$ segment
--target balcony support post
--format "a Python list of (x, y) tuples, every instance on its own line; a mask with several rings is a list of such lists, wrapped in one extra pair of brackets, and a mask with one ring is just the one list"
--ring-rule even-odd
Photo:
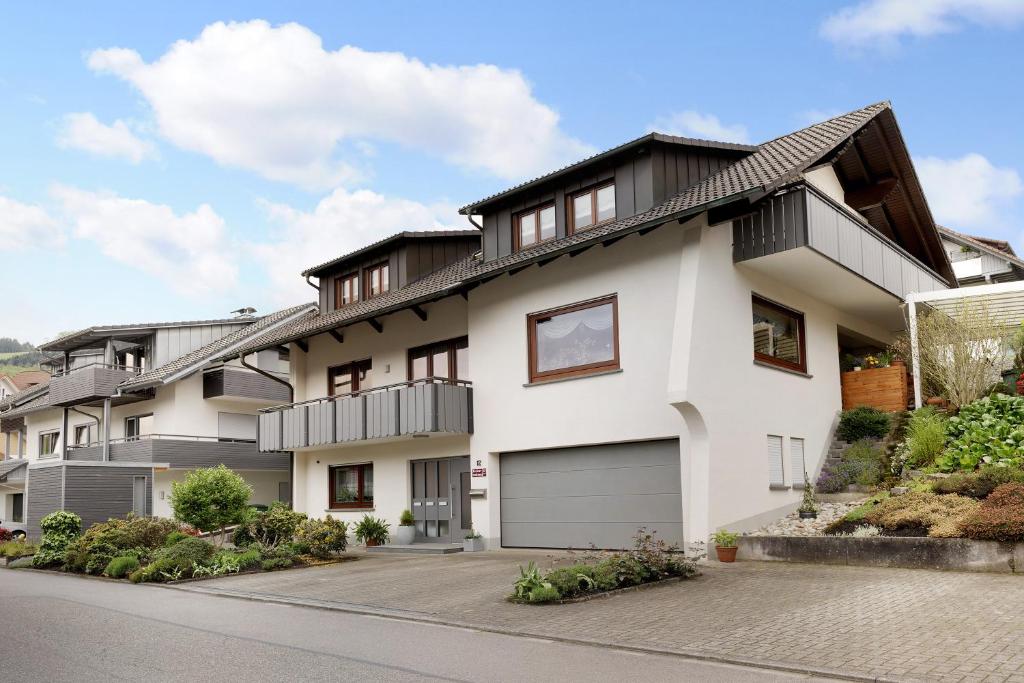
[(915, 409), (922, 407), (922, 381), (920, 367), (920, 355), (918, 331), (917, 304), (912, 295), (908, 303), (908, 315), (910, 331), (911, 351), (911, 367), (913, 374), (914, 396), (914, 401)]
[(111, 406), (111, 398), (108, 397), (104, 399), (103, 406), (102, 428), (103, 432), (102, 439), (102, 460), (105, 462), (110, 460), (110, 428)]
[(68, 407), (62, 407), (62, 423), (60, 436), (61, 446), (61, 460), (67, 460), (68, 448), (68, 427), (69, 423), (68, 416)]

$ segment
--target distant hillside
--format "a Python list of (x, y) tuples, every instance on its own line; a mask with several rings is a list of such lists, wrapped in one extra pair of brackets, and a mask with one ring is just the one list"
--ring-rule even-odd
[(0, 354), (15, 353), (21, 352), (36, 351), (35, 347), (30, 342), (21, 342), (16, 339), (5, 337), (0, 337)]

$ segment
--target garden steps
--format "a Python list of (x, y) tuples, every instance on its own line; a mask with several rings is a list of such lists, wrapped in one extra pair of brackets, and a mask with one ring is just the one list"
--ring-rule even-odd
[(414, 543), (405, 545), (391, 544), (366, 548), (366, 553), (419, 554), (426, 554), (430, 555), (447, 554), (463, 552), (463, 544), (423, 543)]

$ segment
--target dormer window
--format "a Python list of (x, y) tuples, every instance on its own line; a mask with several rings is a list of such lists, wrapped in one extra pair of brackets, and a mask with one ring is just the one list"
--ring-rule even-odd
[(615, 190), (614, 183), (603, 184), (573, 195), (570, 208), (571, 227), (573, 232), (590, 228), (615, 218)]
[(555, 208), (553, 203), (545, 206), (535, 208), (517, 215), (515, 222), (516, 227), (517, 249), (523, 249), (554, 238), (556, 234)]
[(377, 296), (389, 290), (389, 267), (387, 263), (383, 263), (369, 268), (365, 270), (366, 286), (366, 298)]
[(335, 281), (335, 301), (334, 308), (339, 308), (357, 302), (359, 298), (358, 287), (358, 274), (354, 273), (339, 277)]

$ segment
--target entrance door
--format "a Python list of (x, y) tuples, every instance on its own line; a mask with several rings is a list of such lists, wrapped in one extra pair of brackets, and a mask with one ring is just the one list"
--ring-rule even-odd
[(11, 521), (17, 523), (24, 523), (24, 494), (20, 493), (12, 494), (12, 506)]
[(424, 460), (411, 462), (412, 510), (415, 522), (417, 540), (431, 542), (451, 543), (461, 541), (471, 521), (464, 499), (468, 494), (468, 477), (462, 476), (469, 473), (469, 456)]
[(137, 516), (142, 517), (147, 515), (147, 507), (146, 503), (147, 493), (147, 477), (143, 476), (135, 476), (133, 479), (133, 513)]

